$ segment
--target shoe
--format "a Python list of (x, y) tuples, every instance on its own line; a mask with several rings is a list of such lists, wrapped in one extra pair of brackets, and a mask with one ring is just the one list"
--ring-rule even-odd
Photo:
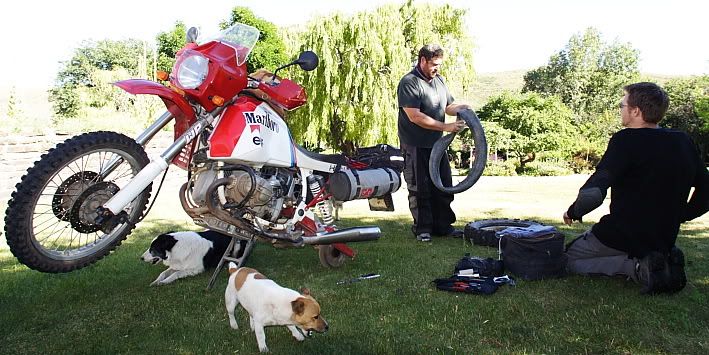
[(419, 241), (425, 242), (429, 242), (431, 241), (431, 237), (430, 233), (421, 233), (417, 235), (416, 238)]
[(687, 281), (685, 272), (684, 268), (685, 260), (683, 252), (678, 247), (673, 247), (670, 252), (669, 257), (668, 263), (669, 269), (669, 279), (666, 292), (670, 293), (674, 293), (678, 292), (683, 289), (686, 285)]
[(666, 285), (669, 277), (667, 259), (665, 256), (658, 252), (651, 252), (651, 253), (642, 258), (636, 266), (636, 272), (638, 280), (642, 286), (641, 290), (641, 294), (655, 294), (663, 292), (666, 288)]

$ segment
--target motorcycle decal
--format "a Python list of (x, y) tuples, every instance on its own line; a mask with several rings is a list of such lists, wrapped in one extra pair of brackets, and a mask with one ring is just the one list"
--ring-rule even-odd
[[(233, 151), (240, 139), (246, 125), (246, 123), (243, 119), (239, 119), (238, 105), (236, 104), (228, 108), (223, 112), (212, 133), (209, 139), (209, 154), (210, 158), (225, 158), (230, 157)], [(238, 103), (244, 100), (237, 100)]]
[(247, 123), (252, 124), (257, 123), (275, 132), (279, 132), (279, 127), (277, 123), (270, 117), (270, 113), (266, 110), (265, 114), (260, 114), (257, 112), (245, 112), (243, 113)]
[(210, 139), (209, 158), (237, 163), (247, 162), (253, 164), (260, 164), (284, 167), (295, 167), (296, 163), (292, 137), (285, 123), (279, 115), (270, 108), (267, 104), (250, 97), (242, 97), (235, 104), (227, 108), (223, 114)]

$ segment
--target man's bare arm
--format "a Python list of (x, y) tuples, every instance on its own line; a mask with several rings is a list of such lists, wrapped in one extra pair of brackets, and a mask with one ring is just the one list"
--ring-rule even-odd
[(427, 115), (423, 113), (417, 108), (408, 108), (404, 107), (403, 109), (410, 121), (415, 124), (423, 128), (436, 131), (457, 132), (461, 130), (466, 127), (465, 122), (461, 120), (455, 122), (449, 123), (444, 123), (434, 119)]

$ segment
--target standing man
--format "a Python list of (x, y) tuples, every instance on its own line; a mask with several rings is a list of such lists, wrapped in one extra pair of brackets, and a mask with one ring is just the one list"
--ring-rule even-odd
[[(612, 136), (605, 153), (594, 173), (581, 188), (576, 200), (563, 215), (564, 222), (569, 225), (600, 205), (605, 198), (607, 189), (611, 188), (610, 214), (604, 216), (590, 229), (569, 244), (566, 253), (568, 257), (567, 270), (579, 274), (625, 275), (642, 285), (641, 293), (675, 293), (686, 285), (683, 253), (675, 244), (680, 224), (700, 216), (709, 210), (709, 174), (692, 142), (685, 133), (657, 127), (670, 105), (665, 91), (654, 83), (642, 82), (626, 86), (625, 93), (620, 105), (622, 123), (625, 128)], [(692, 187), (696, 188), (688, 201), (689, 194)]]
[[(399, 111), (398, 116), (398, 134), (405, 161), (403, 174), (409, 190), (409, 205), (414, 221), (412, 231), (418, 240), (426, 242), (431, 241), (431, 234), (446, 236), (462, 237), (463, 232), (452, 227), (456, 218), (450, 206), (454, 195), (439, 191), (432, 182), (428, 170), (430, 154), (434, 143), (442, 136), (442, 132), (457, 132), (465, 128), (465, 122), (461, 120), (451, 123), (445, 123), (445, 114), (453, 116), (463, 109), (470, 109), (468, 105), (456, 104), (438, 71), (444, 58), (444, 51), (439, 45), (429, 44), (422, 47), (419, 51), (417, 65), (400, 80), (397, 91)], [(452, 181), (450, 165), (445, 153), (439, 167), (443, 184), (451, 187)]]

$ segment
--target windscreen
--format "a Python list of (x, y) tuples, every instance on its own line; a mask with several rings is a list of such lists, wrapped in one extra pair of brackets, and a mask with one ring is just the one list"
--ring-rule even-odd
[(249, 54), (259, 39), (260, 31), (254, 27), (240, 23), (236, 23), (231, 26), (221, 31), (217, 36), (208, 38), (204, 40), (199, 41), (199, 45), (212, 41), (218, 41), (232, 47), (236, 52), (237, 65), (240, 66), (246, 62)]

